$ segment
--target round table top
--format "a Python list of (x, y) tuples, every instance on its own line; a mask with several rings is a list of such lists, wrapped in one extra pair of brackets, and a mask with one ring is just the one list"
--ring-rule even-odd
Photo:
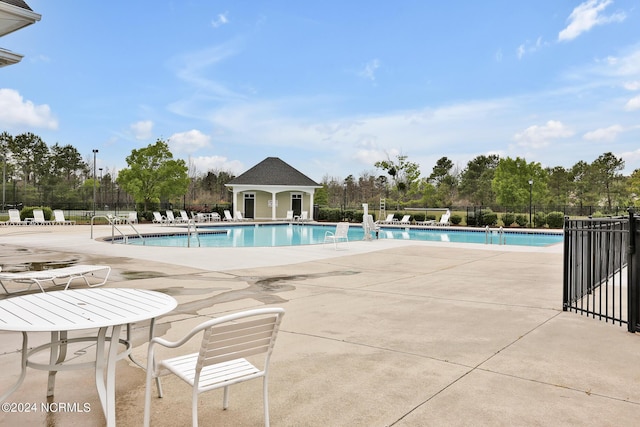
[(81, 330), (127, 324), (150, 319), (168, 313), (177, 306), (177, 301), (171, 296), (155, 291), (125, 288), (88, 288), (90, 289), (65, 290), (11, 297), (0, 301), (0, 330), (32, 332)]

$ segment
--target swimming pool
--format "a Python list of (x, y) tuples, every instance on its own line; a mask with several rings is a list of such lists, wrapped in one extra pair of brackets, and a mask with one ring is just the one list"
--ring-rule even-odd
[[(186, 231), (174, 234), (164, 233), (145, 235), (143, 239), (133, 236), (127, 237), (127, 244), (153, 246), (182, 247), (267, 247), (323, 244), (326, 231), (335, 231), (335, 225), (265, 224), (241, 225), (206, 227), (199, 227), (197, 237), (193, 234), (188, 238)], [(377, 238), (423, 241), (432, 241), (486, 244), (502, 244), (526, 246), (547, 246), (564, 241), (561, 233), (538, 232), (516, 232), (506, 231), (501, 235), (497, 230), (486, 233), (484, 229), (470, 230), (441, 229), (443, 230), (388, 227), (380, 230)], [(349, 228), (349, 241), (364, 240), (364, 230), (359, 226), (354, 225)], [(117, 237), (114, 243), (124, 243), (123, 239)]]

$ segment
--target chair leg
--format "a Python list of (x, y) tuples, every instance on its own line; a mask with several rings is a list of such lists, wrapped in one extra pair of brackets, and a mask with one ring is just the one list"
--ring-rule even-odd
[(264, 415), (264, 421), (265, 427), (269, 427), (270, 424), (269, 415), (268, 390), (268, 381), (267, 376), (263, 376), (263, 393)]
[(197, 388), (198, 386), (194, 384), (194, 387), (192, 395), (192, 427), (197, 427), (198, 425), (198, 393)]
[(228, 407), (229, 395), (229, 387), (227, 386), (228, 387), (224, 387), (223, 402), (223, 408), (225, 411)]

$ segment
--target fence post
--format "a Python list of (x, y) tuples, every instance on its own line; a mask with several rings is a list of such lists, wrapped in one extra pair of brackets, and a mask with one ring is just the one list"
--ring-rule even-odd
[(628, 332), (636, 332), (639, 317), (638, 310), (640, 310), (640, 302), (638, 296), (638, 285), (637, 281), (638, 277), (637, 270), (639, 264), (637, 259), (636, 248), (636, 224), (634, 211), (631, 207), (628, 211), (629, 213), (629, 240), (627, 264), (627, 275), (628, 297), (627, 305), (628, 315)]
[(569, 276), (569, 267), (570, 269), (569, 260), (569, 248), (570, 250), (569, 241), (570, 237), (569, 228), (569, 217), (565, 215), (564, 224), (564, 251), (563, 282), (563, 311), (568, 311), (569, 293), (568, 288), (570, 283)]

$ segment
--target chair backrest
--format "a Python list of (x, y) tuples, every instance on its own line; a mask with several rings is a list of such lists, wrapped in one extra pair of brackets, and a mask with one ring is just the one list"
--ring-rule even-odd
[(408, 223), (410, 219), (410, 215), (404, 215), (402, 219), (399, 221), (402, 223)]
[(64, 212), (61, 210), (54, 210), (54, 217), (56, 222), (66, 222), (65, 215), (64, 217)]
[(175, 221), (175, 216), (174, 218), (173, 211), (171, 210), (167, 210), (166, 213), (167, 220), (173, 222)]
[(294, 211), (292, 210), (288, 210), (286, 214), (286, 219), (288, 220), (292, 220), (294, 217)]
[(301, 214), (301, 218), (303, 221), (308, 219), (308, 211), (302, 211)]
[(9, 209), (8, 214), (9, 212), (9, 222), (21, 222), (20, 213), (20, 211), (16, 209)]
[(45, 222), (44, 213), (42, 209), (34, 209), (33, 212), (34, 220), (37, 222)]
[(202, 367), (237, 359), (265, 353), (265, 363), (262, 368), (265, 372), (268, 367), (268, 363), (285, 310), (281, 308), (265, 308), (246, 311), (225, 316), (203, 323), (194, 330), (203, 330), (204, 333), (196, 368), (197, 376)]
[(233, 220), (233, 216), (232, 218), (231, 214), (229, 210), (224, 210), (225, 219), (230, 221)]
[(190, 219), (186, 211), (184, 210), (180, 210), (181, 219), (186, 222), (188, 222)]
[(235, 211), (236, 218), (239, 220), (243, 220), (243, 217), (241, 212), (239, 211)]
[(160, 212), (156, 211), (153, 212), (154, 219), (158, 222), (162, 222), (163, 220), (162, 216), (161, 216)]
[(394, 218), (394, 214), (392, 213), (393, 214), (388, 214), (386, 218), (385, 222), (392, 222)]
[(348, 234), (349, 227), (349, 223), (345, 222), (341, 222), (336, 225), (335, 236), (337, 238), (346, 238)]
[(365, 218), (366, 224), (370, 231), (371, 230), (378, 230), (379, 228), (379, 226), (374, 222), (373, 217), (372, 215), (368, 214)]
[(129, 222), (132, 223), (137, 223), (138, 220), (137, 216), (137, 212), (129, 212), (128, 219)]
[(450, 215), (450, 211), (448, 210), (441, 216), (440, 221), (441, 224), (445, 224), (449, 222)]

